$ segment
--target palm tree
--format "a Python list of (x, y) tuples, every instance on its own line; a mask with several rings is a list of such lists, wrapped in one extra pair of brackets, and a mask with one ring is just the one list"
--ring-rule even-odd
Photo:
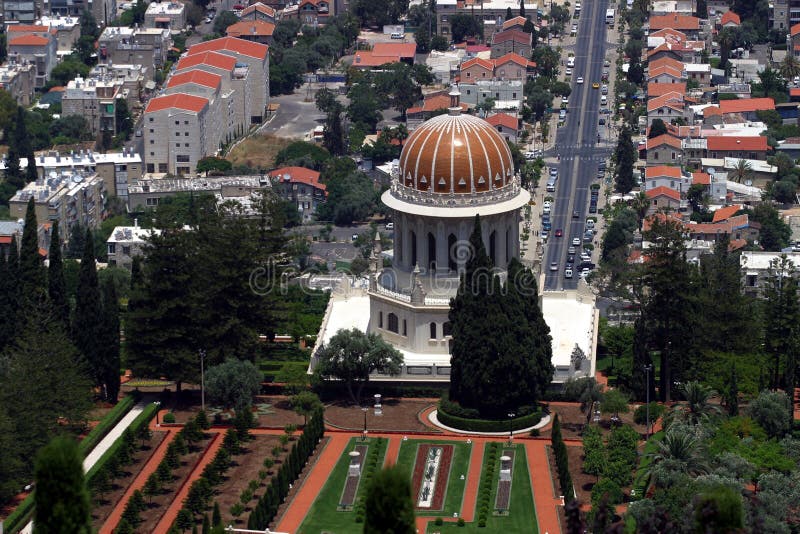
[(800, 76), (800, 61), (791, 53), (787, 53), (787, 54), (781, 63), (779, 69), (781, 73), (785, 79), (790, 80), (797, 76)]
[(643, 222), (651, 204), (650, 200), (644, 191), (639, 191), (631, 202), (631, 206), (635, 211), (637, 215), (639, 231), (642, 232)]
[(719, 406), (709, 403), (710, 399), (717, 393), (713, 390), (697, 381), (692, 381), (687, 383), (681, 388), (686, 400), (685, 406), (687, 410), (686, 415), (687, 422), (691, 424), (697, 424), (711, 416), (717, 414), (720, 410)]
[(664, 435), (663, 439), (659, 442), (657, 451), (645, 455), (651, 460), (649, 465), (645, 468), (648, 481), (647, 491), (669, 480), (672, 475), (682, 473), (695, 476), (707, 473), (708, 467), (701, 458), (701, 451), (700, 442), (696, 436), (682, 429), (669, 431)]
[(739, 183), (743, 183), (752, 177), (752, 166), (748, 161), (743, 159), (739, 159), (733, 171), (732, 176), (733, 181)]

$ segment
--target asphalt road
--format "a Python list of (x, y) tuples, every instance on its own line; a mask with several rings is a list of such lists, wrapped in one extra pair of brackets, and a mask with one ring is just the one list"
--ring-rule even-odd
[[(579, 29), (575, 48), (575, 66), (572, 78), (572, 92), (570, 96), (566, 124), (557, 131), (555, 150), (550, 151), (561, 155), (558, 164), (559, 177), (556, 184), (556, 192), (548, 194), (554, 197), (553, 208), (551, 215), (552, 229), (546, 246), (543, 267), (546, 273), (545, 290), (575, 289), (578, 283), (578, 273), (574, 271), (573, 278), (565, 279), (564, 274), (569, 247), (574, 236), (582, 239), (589, 203), (589, 188), (595, 179), (599, 163), (609, 156), (609, 147), (597, 145), (598, 125), (600, 106), (600, 91), (592, 88), (592, 83), (601, 79), (606, 49), (606, 31), (605, 16), (608, 0), (599, 0), (595, 2), (585, 2), (579, 22)], [(563, 229), (563, 237), (555, 237), (555, 229)], [(549, 270), (552, 263), (558, 263), (558, 271)], [(575, 83), (578, 77), (584, 77), (584, 85)], [(576, 219), (571, 216), (576, 209), (581, 216)], [(608, 99), (613, 103), (610, 93)]]

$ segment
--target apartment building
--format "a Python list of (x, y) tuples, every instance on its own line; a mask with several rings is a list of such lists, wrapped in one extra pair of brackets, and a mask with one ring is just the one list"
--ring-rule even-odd
[(145, 27), (149, 28), (166, 29), (177, 31), (182, 30), (186, 28), (186, 9), (183, 3), (170, 1), (171, 2), (150, 2), (145, 13)]
[(486, 60), (478, 57), (470, 59), (462, 63), (460, 69), (460, 81), (467, 83), (474, 83), (478, 81), (497, 80), (520, 80), (525, 81), (534, 74), (535, 62), (529, 60), (517, 54), (510, 53), (495, 59)]
[(141, 65), (148, 68), (144, 73), (148, 81), (154, 80), (155, 71), (161, 68), (166, 61), (168, 51), (171, 46), (170, 29), (147, 28), (107, 27), (101, 35), (98, 41), (98, 63), (109, 65), (119, 64), (128, 65)]
[(266, 45), (271, 45), (275, 28), (274, 23), (257, 20), (249, 20), (245, 21), (240, 21), (229, 26), (226, 30), (226, 35), (230, 37), (238, 38)]
[(491, 36), (491, 58), (499, 58), (507, 54), (514, 53), (525, 57), (529, 57), (532, 51), (533, 45), (532, 34), (528, 33), (516, 28), (498, 31)]
[(516, 143), (520, 128), (520, 118), (516, 116), (505, 113), (496, 113), (484, 119), (503, 137), (503, 138), (512, 143)]
[(138, 221), (134, 219), (134, 226), (121, 226), (115, 227), (106, 242), (108, 262), (109, 266), (115, 266), (131, 270), (134, 258), (142, 255), (150, 237), (161, 233), (160, 229), (148, 229), (142, 228), (138, 225)]
[[(38, 176), (42, 179), (53, 174), (60, 175), (66, 172), (75, 171), (85, 175), (97, 174), (103, 181), (105, 190), (109, 196), (117, 196), (126, 202), (128, 183), (141, 179), (143, 172), (142, 157), (131, 149), (125, 149), (121, 152), (98, 153), (90, 150), (73, 151), (62, 155), (57, 151), (52, 151), (48, 154), (41, 154), (35, 157)], [(28, 159), (21, 159), (20, 166), (24, 172), (27, 167)], [(5, 174), (5, 161), (0, 161), (0, 171)]]
[(250, 5), (242, 11), (239, 18), (243, 21), (250, 20), (266, 22), (274, 24), (276, 23), (276, 10), (272, 7), (259, 2), (257, 2)]
[(183, 93), (175, 93), (153, 98), (149, 101), (144, 113), (144, 157), (146, 173), (188, 175), (195, 172), (196, 164), (202, 157), (215, 154), (220, 147), (222, 128), (216, 121), (208, 99), (199, 96)]
[(251, 84), (249, 80), (250, 76), (250, 69), (247, 64), (237, 63), (235, 57), (215, 52), (205, 52), (183, 57), (178, 61), (173, 77), (179, 74), (196, 70), (200, 70), (220, 76), (222, 86), (221, 95), (230, 95), (233, 107), (231, 116), (234, 130), (239, 129), (247, 130), (251, 122), (251, 101), (250, 92)]
[(35, 66), (35, 89), (44, 87), (57, 60), (57, 42), (55, 33), (45, 26), (37, 25), (20, 25), (9, 26), (7, 38), (8, 59), (10, 63), (19, 64), (31, 64)]
[(319, 181), (320, 173), (316, 171), (302, 167), (291, 166), (277, 169), (269, 173), (273, 181), (273, 188), (280, 197), (296, 206), (304, 222), (312, 220), (318, 206), (326, 201), (327, 194), (326, 185)]
[(56, 16), (42, 16), (37, 22), (39, 25), (44, 26), (55, 32), (57, 43), (57, 52), (66, 53), (71, 53), (75, 43), (77, 42), (80, 36), (80, 21), (79, 17), (69, 16), (60, 17)]
[(62, 100), (62, 112), (63, 116), (77, 115), (82, 116), (86, 119), (93, 136), (98, 137), (103, 132), (110, 132), (112, 136), (116, 134), (116, 112), (117, 98), (123, 98), (121, 83), (92, 78), (88, 79), (78, 77), (73, 80), (69, 81), (63, 93)]
[(36, 84), (36, 66), (32, 64), (24, 64), (8, 63), (0, 67), (0, 89), (3, 89), (10, 93), (17, 103), (19, 105), (27, 107), (33, 103)]
[(129, 104), (137, 103), (141, 101), (142, 95), (146, 82), (146, 76), (147, 68), (141, 65), (110, 64), (98, 64), (90, 72), (89, 78), (98, 79), (119, 84), (121, 87), (120, 96), (126, 98)]
[(476, 106), (489, 98), (494, 99), (495, 103), (494, 109), (522, 109), (522, 103), (524, 96), (524, 82), (521, 80), (484, 80), (471, 83), (462, 83), (458, 85), (461, 95), (459, 101), (472, 107)]
[(10, 214), (12, 218), (24, 218), (29, 200), (34, 199), (37, 221), (58, 221), (63, 235), (69, 235), (69, 230), (75, 223), (93, 229), (98, 227), (105, 215), (106, 192), (103, 180), (95, 173), (84, 173), (76, 171), (63, 171), (61, 174), (53, 172), (46, 177), (30, 183), (24, 188), (18, 191), (9, 201)]
[(225, 37), (193, 45), (188, 52), (188, 56), (210, 52), (215, 52), (235, 58), (237, 64), (247, 65), (249, 72), (247, 81), (251, 100), (250, 117), (250, 123), (257, 124), (263, 120), (269, 103), (269, 60), (268, 47), (265, 45), (231, 37)]
[(175, 74), (168, 80), (164, 92), (166, 94), (184, 93), (202, 97), (207, 99), (209, 103), (209, 112), (213, 122), (220, 126), (219, 141), (227, 142), (244, 132), (240, 131), (241, 125), (235, 122), (235, 92), (222, 92), (222, 76), (199, 69), (194, 69)]
[(186, 179), (178, 178), (144, 179), (137, 183), (131, 185), (129, 191), (129, 210), (136, 212), (157, 207), (164, 198), (171, 198), (181, 193), (212, 194), (220, 201), (235, 200), (246, 205), (253, 194), (271, 187), (270, 177), (261, 175), (255, 176), (243, 176), (210, 177)]
[(40, 16), (45, 12), (44, 0), (4, 0), (0, 5), (2, 12), (4, 22), (14, 21), (23, 24), (31, 24)]

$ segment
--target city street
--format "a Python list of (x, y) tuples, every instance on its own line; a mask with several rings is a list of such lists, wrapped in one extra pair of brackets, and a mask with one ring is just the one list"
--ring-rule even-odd
[[(563, 276), (569, 248), (574, 237), (582, 238), (589, 205), (589, 190), (596, 177), (598, 165), (607, 159), (611, 151), (605, 142), (601, 146), (597, 142), (601, 91), (592, 88), (592, 83), (600, 81), (602, 73), (607, 41), (605, 15), (608, 0), (601, 0), (597, 2), (587, 2), (581, 15), (575, 48), (575, 66), (572, 80), (583, 77), (586, 83), (580, 84), (573, 83), (565, 125), (558, 129), (555, 148), (550, 153), (560, 154), (560, 160), (548, 162), (558, 168), (558, 178), (555, 193), (539, 193), (536, 198), (539, 202), (546, 196), (552, 196), (554, 200), (551, 217), (553, 230), (546, 244), (542, 266), (546, 274), (545, 290), (576, 289), (579, 279), (576, 271), (570, 280)], [(555, 229), (563, 229), (563, 237), (555, 237)], [(550, 271), (551, 263), (558, 264), (558, 270)], [(573, 211), (577, 211), (580, 217), (572, 218)], [(613, 103), (613, 98), (609, 95), (609, 101)]]

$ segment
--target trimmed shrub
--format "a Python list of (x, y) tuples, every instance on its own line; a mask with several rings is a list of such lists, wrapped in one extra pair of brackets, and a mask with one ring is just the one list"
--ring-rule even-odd
[(539, 423), (543, 415), (541, 411), (514, 418), (510, 423), (508, 419), (500, 420), (492, 420), (460, 417), (447, 412), (441, 404), (437, 414), (438, 419), (443, 425), (461, 430), (480, 432), (507, 432), (510, 428), (515, 431), (534, 426)]
[(171, 412), (169, 412), (164, 415), (163, 420), (162, 422), (166, 424), (174, 424), (176, 420), (175, 419), (175, 415)]
[[(634, 421), (636, 424), (643, 425), (647, 423), (647, 405), (643, 404), (635, 409), (634, 414)], [(664, 407), (660, 404), (656, 402), (651, 402), (649, 410), (651, 424), (659, 418), (664, 413)]]

